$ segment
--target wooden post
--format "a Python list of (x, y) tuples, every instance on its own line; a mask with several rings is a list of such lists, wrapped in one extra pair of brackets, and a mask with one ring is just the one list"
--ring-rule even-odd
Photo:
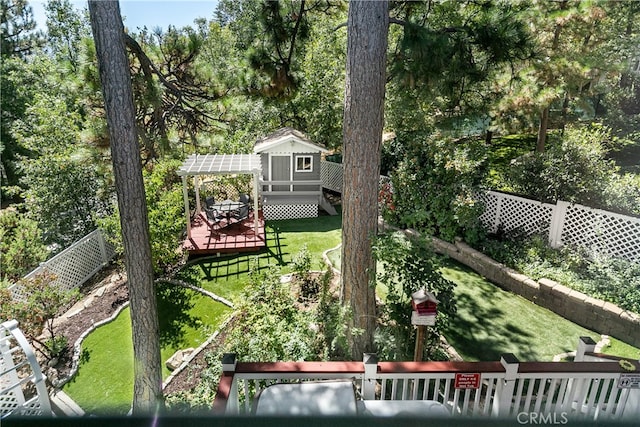
[(426, 326), (422, 325), (417, 325), (417, 332), (415, 348), (414, 355), (414, 361), (419, 363), (422, 359), (424, 348), (424, 343), (426, 335)]

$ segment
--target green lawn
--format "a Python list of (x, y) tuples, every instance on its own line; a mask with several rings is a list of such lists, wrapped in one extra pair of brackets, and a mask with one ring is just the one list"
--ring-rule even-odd
[[(557, 354), (576, 350), (579, 336), (591, 336), (596, 342), (601, 338), (597, 333), (581, 327), (542, 307), (538, 306), (522, 297), (503, 290), (486, 280), (470, 269), (454, 261), (443, 259), (442, 273), (446, 278), (456, 283), (455, 293), (458, 309), (457, 316), (445, 333), (446, 338), (466, 361), (492, 361), (499, 360), (502, 353), (513, 353), (522, 361), (538, 360), (549, 361)], [(638, 358), (640, 350), (616, 339), (612, 339), (610, 347), (605, 348), (603, 352), (613, 355)], [(329, 258), (336, 268), (340, 269), (340, 249), (329, 253)], [(378, 296), (383, 297), (386, 291), (380, 284), (376, 289)]]
[(125, 308), (113, 322), (106, 326), (100, 327), (86, 337), (82, 344), (83, 354), (80, 368), (72, 381), (66, 384), (63, 389), (87, 413), (97, 414), (108, 413), (121, 415), (128, 412), (131, 405), (133, 385), (133, 355), (129, 308)]
[[(468, 268), (452, 261), (445, 261), (442, 268), (443, 275), (457, 284), (455, 291), (458, 308), (458, 315), (444, 334), (450, 343), (467, 361), (484, 361), (499, 360), (501, 353), (514, 353), (521, 361), (549, 361), (557, 354), (576, 350), (580, 336), (591, 336), (596, 342), (600, 340), (599, 334), (579, 326), (544, 308), (534, 304), (522, 297), (495, 286)], [(620, 356), (635, 354), (637, 358), (640, 350), (613, 338), (612, 345), (603, 352)]]
[[(130, 408), (133, 394), (133, 353), (131, 342), (130, 310), (126, 307), (114, 321), (97, 329), (86, 337), (82, 345), (83, 356), (77, 375), (62, 389), (70, 396), (88, 413), (126, 414)], [(170, 374), (164, 362), (179, 349), (199, 346), (233, 310), (192, 290), (162, 285), (158, 287), (158, 304), (159, 310), (161, 354), (163, 379)]]

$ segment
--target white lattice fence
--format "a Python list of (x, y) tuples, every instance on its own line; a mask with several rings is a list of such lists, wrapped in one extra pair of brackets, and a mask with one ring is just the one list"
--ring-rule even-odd
[(343, 178), (343, 165), (339, 163), (330, 162), (323, 160), (321, 163), (321, 179), (323, 183), (323, 187), (330, 190), (340, 193), (342, 192)]
[(586, 247), (598, 253), (604, 253), (635, 262), (640, 262), (640, 218), (636, 218), (596, 209), (589, 208), (581, 205), (571, 205), (566, 202), (558, 202), (558, 210), (562, 216), (562, 225), (559, 233), (555, 237), (556, 244), (572, 245)]
[(203, 203), (207, 196), (212, 196), (218, 201), (227, 200), (239, 200), (240, 194), (253, 194), (253, 185), (252, 176), (248, 175), (230, 176), (221, 176), (213, 175), (211, 176), (203, 176), (200, 185), (199, 192)]
[(491, 191), (488, 191), (480, 197), (485, 205), (485, 211), (479, 218), (485, 226), (492, 232), (496, 232), (500, 228), (506, 231), (521, 230), (527, 234), (542, 233), (547, 234), (550, 230), (555, 206), (519, 197)]
[(500, 228), (506, 231), (520, 230), (528, 234), (540, 233), (546, 234), (552, 247), (559, 247), (565, 245), (573, 245), (587, 248), (597, 253), (618, 257), (633, 262), (640, 262), (640, 218), (632, 217), (561, 201), (554, 205), (496, 192), (490, 191), (480, 196), (485, 205), (485, 210), (480, 219), (493, 233)]
[(265, 204), (263, 207), (263, 215), (266, 220), (283, 220), (288, 219), (309, 218), (318, 217), (318, 204), (279, 204), (273, 205)]
[[(30, 279), (46, 271), (52, 273), (56, 276), (54, 285), (66, 290), (78, 288), (110, 261), (115, 254), (114, 249), (104, 238), (100, 230), (95, 230), (63, 251), (44, 263), (27, 275), (24, 279)], [(9, 288), (13, 298), (20, 301), (26, 298), (23, 287), (16, 283)]]

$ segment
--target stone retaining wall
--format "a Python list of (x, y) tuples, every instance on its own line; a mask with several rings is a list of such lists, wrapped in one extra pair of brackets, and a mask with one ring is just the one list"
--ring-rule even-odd
[(524, 297), (538, 305), (546, 308), (577, 324), (602, 334), (611, 335), (640, 348), (640, 316), (632, 312), (626, 311), (611, 303), (596, 299), (548, 279), (542, 279), (536, 281), (506, 266), (479, 252), (462, 242), (457, 242), (453, 244), (433, 238), (434, 249), (438, 252), (449, 256), (459, 262), (468, 266), (484, 277), (505, 289), (511, 291)]

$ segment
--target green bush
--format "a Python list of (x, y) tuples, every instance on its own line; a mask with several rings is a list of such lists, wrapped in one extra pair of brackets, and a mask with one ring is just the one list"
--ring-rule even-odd
[(15, 209), (9, 208), (0, 210), (0, 256), (1, 260), (0, 281), (8, 283), (14, 283), (36, 267), (47, 258), (49, 252), (42, 242), (42, 234), (36, 221), (30, 219), (20, 213)]
[(535, 279), (546, 278), (556, 281), (593, 297), (605, 300), (617, 305), (624, 309), (640, 313), (640, 265), (617, 258), (602, 255), (582, 249), (566, 247), (559, 249), (554, 249), (549, 246), (546, 237), (538, 235), (528, 236), (516, 232), (500, 236), (500, 239), (486, 239), (477, 247), (490, 257)]
[(411, 294), (421, 289), (432, 292), (439, 301), (436, 325), (429, 328), (428, 341), (425, 346), (425, 360), (440, 360), (444, 358), (439, 343), (439, 335), (445, 329), (456, 312), (456, 305), (453, 291), (455, 284), (443, 277), (440, 271), (440, 262), (435, 255), (429, 242), (423, 238), (408, 239), (400, 233), (378, 236), (374, 249), (375, 257), (382, 267), (378, 275), (378, 283), (383, 284), (388, 291), (381, 313), (382, 322), (376, 334), (376, 343), (379, 356), (384, 360), (412, 360), (415, 343), (415, 329), (411, 323)]
[(586, 127), (567, 127), (564, 136), (559, 136), (551, 141), (547, 150), (542, 153), (530, 153), (513, 160), (507, 176), (507, 184), (513, 191), (543, 202), (555, 203), (559, 200), (582, 204), (587, 206), (615, 211), (628, 214), (638, 214), (640, 210), (640, 183), (635, 175), (619, 175), (619, 170), (614, 161), (606, 158), (612, 137), (609, 129), (596, 124)]
[(481, 233), (481, 227), (478, 220), (483, 208), (474, 195), (483, 181), (486, 173), (485, 163), (486, 149), (483, 144), (477, 141), (456, 141), (435, 135), (426, 138), (404, 135), (399, 135), (406, 147), (405, 158), (392, 175), (393, 193), (393, 208), (390, 212), (387, 219), (402, 226), (408, 226), (452, 242), (457, 235), (469, 242), (477, 241)]
[[(157, 273), (162, 273), (175, 264), (181, 258), (181, 253), (176, 250), (180, 245), (185, 222), (184, 206), (181, 181), (176, 172), (181, 165), (180, 160), (165, 160), (153, 165), (144, 171), (145, 196), (148, 212), (150, 239), (154, 270)], [(122, 255), (123, 250), (119, 212), (116, 208), (112, 215), (98, 221), (100, 228), (105, 231), (110, 241), (116, 249), (116, 253)]]
[(225, 345), (226, 350), (237, 354), (239, 359), (245, 361), (315, 360), (319, 359), (313, 348), (315, 332), (312, 328), (313, 318), (311, 311), (299, 310), (296, 306), (296, 301), (288, 285), (280, 282), (280, 268), (273, 266), (265, 270), (259, 270), (253, 265), (249, 275), (250, 283), (236, 307), (237, 311), (233, 327), (229, 333)]

